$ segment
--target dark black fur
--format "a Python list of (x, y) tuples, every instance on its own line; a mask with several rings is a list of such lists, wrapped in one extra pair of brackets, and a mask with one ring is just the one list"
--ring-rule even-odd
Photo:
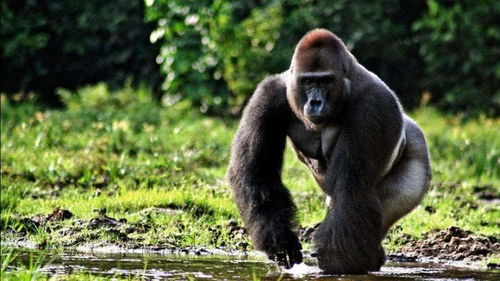
[[(239, 210), (256, 248), (265, 252), (280, 263), (288, 267), (302, 261), (301, 246), (294, 231), (296, 208), (288, 191), (280, 180), (286, 137), (289, 136), (300, 159), (310, 168), (323, 191), (332, 198), (326, 217), (315, 235), (319, 267), (328, 273), (363, 273), (380, 268), (384, 260), (384, 253), (381, 242), (388, 228), (394, 222), (384, 218), (400, 217), (411, 210), (420, 199), (417, 195), (402, 215), (389, 215), (392, 211), (384, 207), (382, 202), (392, 202), (393, 198), (382, 194), (404, 194), (404, 190), (387, 184), (383, 192), (379, 189), (382, 179), (394, 177), (385, 171), (388, 163), (392, 163), (391, 154), (398, 146), (405, 119), (397, 98), (387, 86), (375, 76), (359, 65), (338, 38), (325, 30), (317, 30), (307, 34), (299, 43), (292, 64), (292, 70), (266, 79), (257, 88), (244, 111), (240, 125), (233, 142), (228, 178), (233, 189)], [(332, 112), (328, 112), (326, 123), (316, 125), (302, 112), (306, 101), (298, 81), (297, 71), (304, 73), (323, 73), (325, 66), (337, 76), (325, 103), (329, 103)], [(424, 168), (429, 168), (425, 140), (415, 140), (417, 150), (425, 150), (420, 157)], [(325, 130), (329, 125), (338, 129), (338, 135), (330, 140)], [(328, 146), (332, 142), (333, 149), (325, 151), (325, 141), (321, 138), (326, 138)], [(401, 171), (396, 180), (404, 177)], [(429, 181), (427, 177), (421, 186)]]
[(255, 248), (266, 252), (274, 259), (287, 266), (302, 261), (301, 247), (296, 235), (292, 230), (295, 225), (295, 219), (296, 208), (292, 201), (289, 191), (284, 187), (281, 181), (281, 171), (287, 131), (287, 126), (291, 112), (287, 104), (285, 87), (281, 78), (277, 77), (267, 79), (260, 84), (245, 109), (241, 123), (233, 143), (232, 159), (228, 174), (230, 183), (234, 188), (236, 200), (241, 214), (254, 243)]
[(401, 113), (396, 100), (391, 95), (375, 92), (380, 89), (364, 89), (364, 94), (347, 101), (345, 111), (338, 125), (342, 131), (337, 142), (334, 152), (329, 160), (325, 178), (325, 192), (333, 198), (333, 208), (329, 209), (326, 217), (315, 236), (315, 241), (318, 248), (318, 259), (320, 267), (329, 272), (352, 273), (366, 272), (368, 270), (378, 270), (383, 263), (385, 254), (380, 244), (385, 234), (382, 230), (382, 211), (377, 192), (373, 187), (381, 180), (382, 170), (391, 152), (389, 149), (393, 147), (400, 136), (394, 133), (400, 130), (403, 122)]

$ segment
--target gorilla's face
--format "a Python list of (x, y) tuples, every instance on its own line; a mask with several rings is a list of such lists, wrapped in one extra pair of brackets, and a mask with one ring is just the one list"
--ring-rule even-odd
[(300, 94), (303, 97), (304, 101), (302, 109), (304, 115), (312, 124), (320, 125), (329, 119), (332, 108), (328, 101), (335, 92), (335, 76), (328, 72), (314, 72), (312, 73), (303, 73), (298, 78), (298, 83)]
[(330, 121), (336, 111), (339, 110), (340, 104), (343, 94), (343, 78), (339, 75), (332, 71), (318, 71), (314, 72), (308, 72), (296, 73), (294, 79), (294, 91), (293, 95), (295, 100), (294, 105), (300, 107), (295, 110), (301, 112), (305, 119), (316, 126), (320, 126)]
[(312, 129), (320, 129), (326, 124), (331, 122), (340, 112), (344, 98), (350, 90), (350, 83), (345, 78), (348, 67), (348, 62), (344, 47), (335, 41), (329, 41), (328, 39), (334, 40), (327, 36), (328, 38), (322, 38), (315, 43), (308, 37), (300, 42), (293, 57), (287, 80), (287, 97), (295, 113), (304, 123), (308, 127)]

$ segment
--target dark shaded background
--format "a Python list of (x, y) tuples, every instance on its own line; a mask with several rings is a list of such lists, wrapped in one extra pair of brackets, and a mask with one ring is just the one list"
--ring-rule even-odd
[(152, 87), (156, 86), (160, 81), (159, 67), (154, 60), (159, 51), (159, 44), (153, 45), (149, 42), (149, 35), (156, 24), (143, 22), (144, 6), (142, 1), (133, 0), (104, 1), (94, 0), (90, 1), (60, 0), (53, 1), (21, 0), (2, 1), (1, 7), (2, 21), (1, 30), (2, 42), (1, 49), (0, 90), (11, 93), (22, 91), (34, 91), (44, 103), (58, 104), (59, 100), (55, 93), (56, 88), (75, 89), (83, 85), (106, 81), (111, 87), (120, 87), (128, 79), (133, 83), (144, 83)]
[(500, 30), (498, 18), (500, 14), (500, 2), (495, 0), (459, 1), (436, 0), (420, 1), (387, 0), (377, 1), (346, 0), (206, 1), (182, 0), (128, 1), (124, 0), (106, 1), (97, 0), (81, 1), (6, 0), (1, 3), (1, 49), (0, 90), (5, 93), (34, 92), (40, 101), (49, 105), (59, 105), (56, 88), (73, 89), (103, 81), (116, 88), (128, 83), (147, 86), (159, 97), (164, 94), (177, 95), (189, 100), (204, 112), (239, 112), (258, 82), (267, 75), (285, 70), (288, 66), (294, 46), (304, 33), (313, 28), (320, 27), (327, 28), (341, 37), (361, 63), (381, 77), (399, 96), (407, 108), (429, 102), (446, 111), (476, 113), (498, 116), (500, 105)]

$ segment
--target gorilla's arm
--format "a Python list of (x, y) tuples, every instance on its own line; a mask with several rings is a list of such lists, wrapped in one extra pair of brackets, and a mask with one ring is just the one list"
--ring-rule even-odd
[(326, 192), (332, 197), (333, 201), (322, 224), (316, 234), (315, 238), (318, 249), (318, 258), (319, 266), (327, 272), (340, 273), (361, 273), (372, 270), (378, 270), (383, 262), (384, 254), (381, 242), (383, 238), (382, 215), (382, 208), (376, 189), (377, 184), (383, 176), (384, 171), (387, 167), (391, 155), (399, 140), (403, 126), (402, 114), (396, 99), (389, 91), (379, 87), (374, 83), (367, 89), (353, 88), (352, 99), (348, 103), (341, 121), (340, 135), (328, 163), (328, 169), (325, 177), (326, 181)]
[(266, 79), (259, 85), (245, 109), (238, 129), (232, 145), (231, 160), (228, 172), (229, 181), (234, 190), (235, 197), (241, 215), (253, 241), (255, 247), (267, 253), (271, 258), (288, 267), (302, 261), (301, 246), (296, 235), (293, 231), (296, 209), (289, 192), (282, 183), (280, 176), (286, 139), (287, 127), (290, 110), (287, 103), (284, 82), (280, 75)]

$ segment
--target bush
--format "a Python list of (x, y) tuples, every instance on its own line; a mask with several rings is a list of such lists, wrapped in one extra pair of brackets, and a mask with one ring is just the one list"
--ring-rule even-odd
[(41, 99), (48, 102), (56, 102), (55, 89), (59, 87), (74, 89), (86, 84), (105, 81), (114, 86), (120, 86), (129, 78), (135, 83), (144, 83), (153, 87), (158, 81), (159, 77), (155, 58), (159, 51), (159, 46), (150, 45), (149, 36), (153, 28), (151, 24), (145, 24), (143, 20), (143, 0), (129, 1), (125, 0), (113, 1), (61, 1), (7, 0), (1, 2), (2, 24), (1, 34), (2, 40), (0, 47), (2, 67), (0, 71), (0, 91), (8, 92), (25, 91), (34, 91), (40, 94)]
[[(238, 114), (256, 86), (264, 77), (287, 69), (296, 43), (307, 31), (319, 27), (327, 28), (340, 36), (360, 62), (383, 79), (395, 91), (406, 107), (418, 106), (423, 92), (430, 91), (433, 102), (443, 109), (455, 111), (474, 111), (487, 110), (487, 115), (498, 115), (500, 104), (499, 88), (500, 84), (500, 29), (495, 16), (500, 13), (500, 4), (495, 0), (465, 1), (434, 0), (420, 1), (386, 0), (377, 1), (317, 0), (232, 1), (216, 0), (146, 0), (144, 5), (142, 0), (105, 2), (94, 0), (84, 2), (55, 0), (45, 3), (32, 0), (19, 1), (7, 0), (0, 3), (2, 15), (1, 75), (0, 92), (35, 91), (50, 102), (56, 87), (72, 89), (106, 80), (111, 87), (121, 86), (129, 77), (134, 85), (143, 82), (151, 86), (163, 79), (162, 88), (174, 100), (183, 97), (204, 112), (226, 110)], [(148, 23), (143, 23), (144, 14)]]
[(445, 109), (474, 111), (481, 110), (487, 110), (492, 115), (498, 115), (500, 107), (500, 29), (498, 18), (500, 11), (500, 2), (493, 0), (467, 1), (444, 1), (428, 0), (429, 8), (424, 17), (415, 23), (414, 27), (420, 34), (420, 53), (426, 64), (425, 84), (432, 92), (434, 99)]
[(221, 79), (220, 61), (221, 57), (214, 44), (209, 37), (209, 28), (217, 22), (226, 20), (230, 16), (214, 15), (217, 5), (226, 5), (220, 1), (211, 2), (207, 1), (183, 1), (160, 0), (156, 1), (147, 1), (146, 18), (151, 21), (157, 21), (158, 27), (151, 35), (152, 42), (163, 41), (159, 57), (161, 65), (161, 71), (165, 78), (161, 89), (173, 95), (179, 95), (192, 101), (204, 111), (208, 110), (208, 105), (219, 105), (225, 108), (229, 99), (229, 93), (225, 81)]
[(398, 95), (407, 107), (419, 105), (423, 91), (431, 91), (432, 101), (444, 109), (453, 111), (487, 109), (490, 115), (497, 115), (500, 102), (498, 91), (500, 74), (498, 40), (500, 32), (494, 16), (499, 13), (500, 5), (494, 0), (468, 1), (430, 0), (426, 2), (418, 1), (386, 0), (373, 2), (340, 0), (334, 2), (325, 0), (312, 1), (304, 0), (252, 1), (249, 2), (157, 0), (148, 2), (147, 20), (158, 21), (158, 28), (153, 32), (152, 39), (162, 40), (162, 71), (166, 77), (163, 89), (167, 92), (185, 97), (206, 110), (211, 107), (230, 106), (238, 111), (248, 98), (259, 81), (267, 75), (283, 71), (288, 68), (295, 44), (310, 29), (321, 27), (329, 29), (341, 37), (361, 63), (381, 77)]
[[(323, 27), (336, 33), (344, 40), (361, 62), (378, 74), (394, 88), (407, 104), (414, 104), (416, 94), (421, 92), (416, 80), (422, 70), (422, 63), (418, 56), (418, 47), (412, 39), (412, 24), (424, 11), (425, 5), (406, 1), (388, 0), (371, 4), (344, 0), (332, 2), (328, 1), (285, 0), (268, 2), (191, 1), (158, 0), (150, 2), (147, 8), (147, 19), (158, 22), (158, 29), (152, 33), (152, 40), (163, 40), (161, 53), (162, 71), (166, 77), (163, 88), (167, 92), (182, 95), (200, 105), (202, 109), (229, 105), (238, 111), (248, 98), (259, 81), (267, 75), (284, 71), (288, 68), (295, 44), (310, 28)], [(403, 15), (399, 12), (403, 9), (409, 10)]]

